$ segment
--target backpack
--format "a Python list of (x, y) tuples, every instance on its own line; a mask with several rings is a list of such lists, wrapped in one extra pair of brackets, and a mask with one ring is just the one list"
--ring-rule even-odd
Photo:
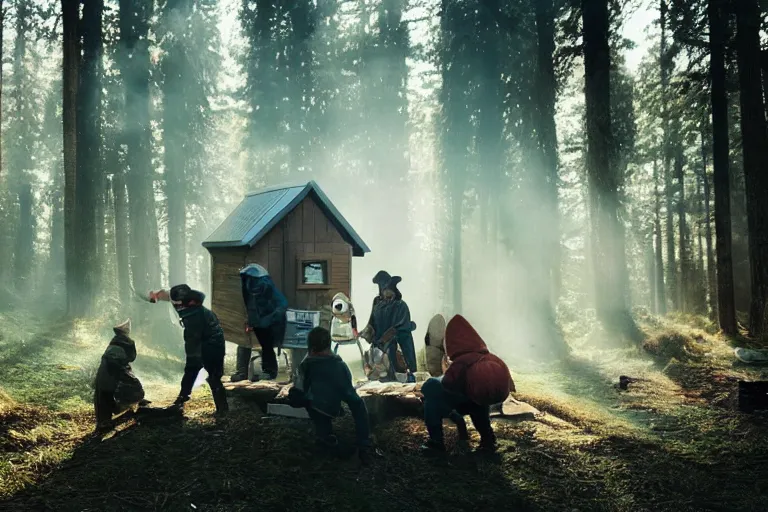
[(450, 373), (452, 377), (456, 379), (457, 387), (462, 389), (464, 395), (473, 402), (486, 407), (504, 402), (515, 389), (508, 367), (501, 359), (491, 353), (468, 353), (456, 359), (446, 371), (446, 377)]

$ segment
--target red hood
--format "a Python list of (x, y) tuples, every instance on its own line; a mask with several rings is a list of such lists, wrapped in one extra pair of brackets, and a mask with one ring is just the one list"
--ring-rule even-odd
[(460, 315), (455, 315), (448, 323), (446, 327), (445, 338), (445, 347), (447, 356), (453, 360), (467, 353), (487, 353), (488, 349), (484, 341), (465, 318)]

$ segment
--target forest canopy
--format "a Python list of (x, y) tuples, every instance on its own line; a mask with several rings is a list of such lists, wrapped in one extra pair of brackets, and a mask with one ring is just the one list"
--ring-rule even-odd
[[(61, 0), (6, 0), (2, 5), (2, 164), (0, 171), (0, 277), (4, 308), (43, 299), (75, 318), (96, 315), (106, 306), (127, 310), (137, 292), (184, 282), (207, 292), (211, 276), (209, 257), (201, 244), (247, 192), (275, 184), (319, 182), (373, 249), (352, 271), (360, 293), (380, 267), (401, 275), (416, 316), (425, 320), (435, 311), (467, 313), (483, 326), (517, 331), (522, 352), (558, 355), (566, 349), (561, 326), (590, 314), (621, 339), (638, 340), (633, 314), (681, 312), (715, 318), (724, 332), (734, 334), (742, 324), (753, 336), (763, 337), (768, 286), (768, 216), (762, 199), (766, 191), (766, 54), (763, 45), (764, 9), (758, 0), (626, 2), (541, 0), (502, 2), (495, 0)], [(655, 19), (640, 41), (626, 39), (625, 20), (639, 10)], [(643, 54), (638, 65), (627, 65), (628, 53)]]

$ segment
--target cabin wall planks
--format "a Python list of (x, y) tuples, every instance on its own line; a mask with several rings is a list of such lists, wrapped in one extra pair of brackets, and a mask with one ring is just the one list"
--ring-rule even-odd
[[(307, 196), (279, 223), (265, 236), (251, 248), (246, 247), (210, 249), (212, 257), (212, 309), (219, 317), (227, 341), (242, 345), (248, 345), (248, 338), (244, 332), (245, 309), (243, 303), (239, 273), (240, 269), (249, 263), (258, 263), (268, 270), (274, 282), (286, 297), (291, 308), (324, 311), (322, 325), (330, 321), (330, 305), (333, 295), (340, 292), (350, 295), (351, 279), (352, 246), (346, 242), (340, 233), (311, 196)], [(325, 289), (298, 289), (301, 277), (298, 273), (298, 260), (313, 254), (329, 254), (330, 287)]]

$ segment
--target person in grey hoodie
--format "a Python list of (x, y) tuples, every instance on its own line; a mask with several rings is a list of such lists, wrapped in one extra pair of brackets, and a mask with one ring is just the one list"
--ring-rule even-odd
[(316, 443), (320, 448), (334, 450), (338, 449), (338, 440), (333, 433), (332, 419), (342, 416), (342, 401), (348, 405), (355, 423), (356, 440), (361, 460), (365, 463), (369, 461), (371, 442), (367, 408), (364, 402), (353, 387), (351, 373), (348, 367), (340, 357), (332, 352), (330, 331), (321, 327), (316, 327), (309, 332), (308, 337), (309, 354), (300, 365), (298, 379), (291, 391), (290, 398), (293, 407), (305, 407), (314, 425), (316, 434)]

